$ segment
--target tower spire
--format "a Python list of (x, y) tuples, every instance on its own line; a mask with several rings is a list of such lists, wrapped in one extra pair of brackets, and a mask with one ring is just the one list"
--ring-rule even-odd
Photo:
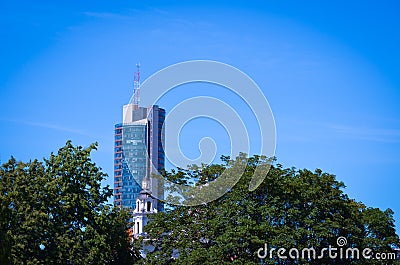
[(146, 191), (147, 193), (151, 193), (150, 188), (150, 179), (147, 174), (146, 174), (142, 181), (142, 187), (143, 191)]
[(134, 96), (133, 101), (135, 109), (138, 109), (140, 101), (140, 63), (138, 63), (136, 64), (137, 70), (134, 74)]

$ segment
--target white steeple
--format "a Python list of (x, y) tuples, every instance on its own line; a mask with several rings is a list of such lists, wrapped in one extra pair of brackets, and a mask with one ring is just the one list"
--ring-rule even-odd
[(157, 213), (157, 199), (151, 196), (150, 185), (150, 178), (146, 175), (142, 182), (142, 190), (140, 194), (136, 200), (136, 204), (133, 213), (133, 234), (136, 239), (139, 235), (144, 235), (144, 227), (148, 222), (148, 215), (150, 214)]

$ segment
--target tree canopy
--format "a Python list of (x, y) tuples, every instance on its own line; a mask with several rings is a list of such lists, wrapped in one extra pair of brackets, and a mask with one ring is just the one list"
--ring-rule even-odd
[(90, 158), (91, 151), (97, 149), (97, 144), (93, 144), (86, 148), (79, 146), (73, 146), (69, 140), (57, 153), (42, 161), (35, 160), (27, 162), (21, 162), (12, 158), (0, 167), (0, 264), (132, 264), (135, 256), (130, 245), (127, 232), (129, 215), (126, 211), (117, 209), (106, 203), (108, 199), (112, 194), (112, 190), (108, 186), (103, 188), (101, 183), (107, 176)]
[[(145, 262), (149, 264), (276, 264), (351, 264), (382, 264), (382, 261), (352, 258), (347, 260), (333, 259), (326, 255), (322, 259), (280, 258), (276, 255), (258, 258), (257, 252), (267, 244), (269, 248), (303, 249), (312, 247), (318, 250), (330, 246), (337, 247), (337, 238), (344, 237), (347, 241), (346, 248), (370, 248), (375, 252), (393, 253), (393, 247), (399, 246), (399, 238), (396, 234), (392, 209), (382, 210), (369, 207), (348, 197), (343, 191), (344, 183), (337, 181), (334, 175), (323, 172), (319, 169), (312, 171), (305, 169), (285, 168), (279, 164), (273, 164), (265, 179), (255, 191), (249, 191), (249, 184), (257, 164), (268, 162), (265, 158), (254, 156), (248, 160), (246, 169), (242, 177), (230, 191), (217, 200), (198, 206), (189, 207), (169, 205), (166, 211), (152, 216), (152, 220), (145, 228), (149, 236), (137, 242), (138, 246), (150, 245)], [(187, 170), (179, 169), (163, 174), (166, 178), (177, 183), (188, 185), (195, 175), (198, 185), (202, 185), (216, 178), (233, 163), (228, 157), (223, 157), (224, 164), (204, 165)], [(387, 265), (398, 261), (385, 261)]]

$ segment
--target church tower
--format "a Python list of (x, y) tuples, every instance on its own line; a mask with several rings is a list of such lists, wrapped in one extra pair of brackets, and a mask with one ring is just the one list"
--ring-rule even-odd
[(155, 213), (157, 213), (157, 199), (152, 196), (151, 191), (150, 180), (148, 176), (146, 175), (142, 182), (142, 189), (138, 197), (137, 196), (135, 207), (133, 211), (133, 234), (134, 238), (144, 235), (144, 227), (148, 222), (148, 215)]

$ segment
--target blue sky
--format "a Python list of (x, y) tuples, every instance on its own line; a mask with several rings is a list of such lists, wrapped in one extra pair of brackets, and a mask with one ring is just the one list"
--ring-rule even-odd
[[(395, 1), (333, 2), (307, 1), (261, 1), (257, 2), (233, 1), (67, 1), (61, 2), (45, 1), (18, 1), (0, 2), (0, 111), (0, 158), (3, 163), (12, 155), (21, 160), (44, 157), (61, 147), (69, 138), (76, 144), (86, 146), (95, 141), (99, 141), (99, 149), (92, 157), (110, 176), (108, 182), (112, 187), (113, 161), (113, 126), (122, 120), (122, 106), (131, 98), (133, 73), (137, 61), (142, 63), (142, 79), (171, 64), (194, 59), (217, 60), (234, 66), (245, 72), (260, 86), (269, 102), (275, 117), (277, 133), (276, 154), (279, 162), (289, 167), (320, 169), (334, 174), (347, 185), (346, 192), (353, 198), (370, 206), (394, 209), (396, 220), (400, 222), (399, 186), (400, 142), (400, 32), (399, 4)], [(181, 133), (182, 150), (190, 157), (197, 157), (198, 140), (205, 136), (213, 137), (219, 145), (218, 153), (224, 153), (228, 150), (227, 135), (216, 122), (199, 120), (187, 125)], [(238, 100), (210, 85), (197, 85), (193, 89), (180, 87), (159, 102), (168, 110), (185, 98), (198, 95), (215, 96), (233, 105), (246, 116), (246, 110)], [(249, 127), (253, 126), (249, 117)]]

